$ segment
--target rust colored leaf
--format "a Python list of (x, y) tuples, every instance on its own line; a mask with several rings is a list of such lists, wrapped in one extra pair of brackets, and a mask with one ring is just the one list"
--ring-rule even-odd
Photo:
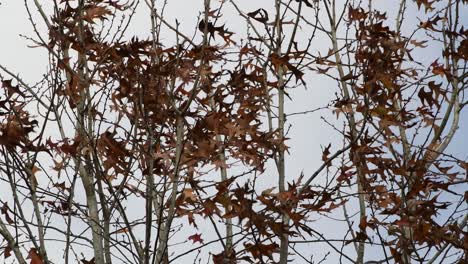
[(6, 216), (5, 217), (5, 218), (8, 224), (13, 224), (14, 222), (10, 216), (9, 212), (10, 210), (10, 209), (7, 202), (5, 202), (2, 207), (1, 209), (1, 213)]
[(9, 258), (12, 254), (11, 255), (12, 248), (8, 245), (7, 245), (4, 250), (4, 255), (5, 259)]
[(325, 147), (322, 153), (322, 161), (324, 161), (324, 162), (328, 160), (328, 156), (330, 155), (331, 142), (327, 147)]
[(29, 251), (28, 255), (28, 259), (31, 259), (30, 264), (43, 264), (43, 260), (42, 259), (35, 248), (31, 248)]
[(199, 233), (192, 235), (187, 238), (190, 240), (192, 240), (192, 243), (196, 243), (197, 242), (201, 244), (203, 244), (203, 239), (201, 238), (201, 234), (197, 234)]
[(105, 7), (101, 6), (94, 6), (89, 8), (88, 8), (85, 13), (84, 19), (91, 23), (94, 21), (92, 20), (99, 19), (103, 20), (105, 19), (107, 15), (111, 15), (113, 13)]
[(353, 21), (359, 21), (367, 19), (368, 13), (363, 10), (362, 8), (354, 8), (350, 6), (349, 5), (348, 13), (349, 19)]

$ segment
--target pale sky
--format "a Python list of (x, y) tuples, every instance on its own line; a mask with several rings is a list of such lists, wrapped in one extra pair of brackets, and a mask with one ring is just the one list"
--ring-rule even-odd
[[(29, 20), (22, 0), (0, 0), (0, 64), (17, 73), (29, 84), (35, 84), (46, 72), (46, 66), (48, 62), (47, 54), (43, 48), (32, 48), (28, 46), (35, 45), (22, 36), (36, 38)], [(325, 110), (310, 114), (291, 117), (287, 120), (292, 126), (287, 137), (290, 155), (286, 159), (287, 174), (289, 179), (295, 179), (303, 172), (305, 176), (312, 174), (321, 164), (322, 147), (331, 143), (336, 151), (341, 144), (339, 135), (321, 120), (322, 116), (330, 122), (340, 126), (342, 125), (329, 110)], [(334, 98), (334, 93), (338, 91), (336, 83), (325, 77), (312, 73), (306, 73), (307, 90), (301, 87), (289, 92), (294, 101), (287, 102), (286, 113), (302, 112), (324, 106)], [(175, 17), (180, 23), (180, 29), (188, 35), (192, 34), (197, 24), (197, 17), (202, 10), (203, 0), (169, 0), (169, 4), (166, 10), (166, 17), (169, 22), (174, 22)], [(130, 28), (127, 32), (127, 37), (136, 36), (144, 38), (149, 36), (149, 16), (146, 6), (142, 4)], [(468, 140), (468, 123), (465, 117), (460, 124), (460, 130), (448, 151), (461, 158), (467, 158)], [(346, 225), (339, 226), (320, 216), (316, 215), (311, 219), (321, 219), (312, 225), (332, 239), (339, 239), (343, 238)], [(230, 30), (236, 32), (243, 32), (245, 24), (235, 13), (233, 7), (226, 3), (226, 13), (220, 21)], [(199, 230), (187, 228), (177, 234), (180, 242), (195, 233), (202, 233), (203, 240), (208, 241), (216, 238), (209, 223), (206, 227), (202, 222)], [(273, 1), (263, 0), (237, 0), (238, 6), (246, 12), (251, 12), (261, 7), (271, 11), (273, 7)], [(272, 162), (268, 171), (260, 179), (261, 187), (276, 186), (276, 174)], [(310, 246), (303, 246), (299, 247), (304, 252), (311, 250), (318, 253), (315, 260), (319, 260), (326, 252), (332, 250), (324, 243), (319, 244), (315, 243)], [(326, 54), (330, 40), (322, 36), (315, 40), (312, 51), (321, 51)], [(374, 5), (379, 7), (385, 5), (390, 16), (395, 13), (398, 1), (394, 0), (378, 0)], [(32, 10), (39, 29), (43, 34), (44, 26), (36, 11)], [(195, 255), (188, 255), (175, 263), (191, 263)], [(367, 256), (369, 260), (373, 257), (381, 260), (382, 253), (369, 251)], [(52, 258), (58, 263), (63, 253), (51, 251)], [(325, 263), (338, 263), (337, 254), (332, 254)], [(7, 193), (0, 185), (0, 200), (8, 200)], [(180, 252), (199, 245), (193, 245), (189, 242), (180, 247)], [(46, 10), (50, 11), (50, 0), (40, 1)], [(304, 31), (299, 34), (304, 42), (310, 32)], [(173, 33), (169, 31), (163, 31), (163, 35), (168, 34), (167, 40), (173, 39)], [(219, 245), (211, 247), (214, 253), (219, 253)], [(353, 248), (349, 247), (345, 252), (353, 256)], [(295, 257), (294, 263), (303, 263), (299, 258)], [(428, 60), (432, 60), (430, 56), (439, 56), (439, 54), (428, 54)], [(140, 206), (136, 205), (131, 210), (144, 209)], [(417, 17), (408, 17), (408, 19), (415, 21)], [(33, 8), (32, 0), (27, 0)], [(338, 211), (338, 216), (343, 213)], [(306, 10), (304, 17), (308, 14)], [(181, 221), (186, 225), (186, 221)]]

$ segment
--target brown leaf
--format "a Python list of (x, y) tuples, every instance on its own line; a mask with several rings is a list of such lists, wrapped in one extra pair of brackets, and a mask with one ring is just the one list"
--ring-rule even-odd
[(28, 255), (28, 259), (32, 259), (31, 260), (30, 264), (43, 264), (43, 260), (42, 259), (39, 255), (36, 249), (35, 248), (31, 248), (29, 251)]
[(8, 245), (7, 245), (4, 250), (4, 255), (5, 259), (11, 256), (11, 254), (12, 248)]
[(197, 198), (193, 191), (193, 189), (187, 188), (183, 190), (183, 195), (185, 200), (187, 200), (188, 198), (188, 200), (193, 202), (197, 201)]
[(348, 15), (350, 20), (355, 21), (365, 20), (367, 17), (368, 13), (366, 12), (361, 8), (354, 8), (350, 6), (349, 5)]
[(99, 19), (104, 20), (107, 15), (111, 15), (112, 13), (111, 11), (104, 7), (100, 6), (95, 6), (86, 10), (86, 15), (85, 13), (84, 19), (92, 24), (94, 19)]
[(88, 261), (89, 260), (83, 259), (81, 260), (82, 264), (95, 264), (94, 258), (92, 258), (92, 259)]
[(6, 201), (1, 208), (1, 212), (4, 216), (5, 214), (5, 218), (8, 223), (9, 224), (13, 224), (14, 222), (11, 218), (9, 214), (9, 212), (10, 210), (8, 205)]
[(203, 244), (203, 239), (201, 238), (201, 234), (197, 234), (199, 233), (192, 235), (187, 238), (190, 240), (192, 240), (193, 243), (200, 242), (198, 243)]
[(419, 47), (424, 48), (428, 46), (424, 44), (427, 43), (427, 40), (422, 41), (412, 40), (409, 42), (415, 46), (415, 47)]
[(261, 259), (262, 256), (268, 256), (271, 260), (273, 253), (279, 252), (279, 245), (275, 243), (269, 244), (261, 244), (261, 243), (253, 245), (254, 244), (246, 243), (245, 246), (246, 250), (250, 252), (255, 259)]
[(268, 14), (266, 10), (262, 8), (261, 8), (249, 13), (247, 13), (247, 15), (255, 20), (265, 24), (266, 23), (267, 23), (269, 19)]
[(459, 46), (457, 50), (459, 56), (465, 60), (467, 60), (468, 62), (468, 39), (465, 39), (461, 41)]
[(322, 157), (322, 161), (324, 161), (324, 162), (328, 160), (328, 155), (330, 155), (330, 153), (331, 143), (323, 150)]
[(129, 230), (126, 226), (125, 228), (122, 228), (117, 230), (112, 233), (113, 234), (118, 234), (125, 233), (129, 232)]

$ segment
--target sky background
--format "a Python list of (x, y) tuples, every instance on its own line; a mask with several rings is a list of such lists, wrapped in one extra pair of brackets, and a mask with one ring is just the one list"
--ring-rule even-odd
[[(33, 43), (27, 40), (24, 36), (35, 38), (23, 1), (17, 0), (0, 0), (0, 64), (17, 73), (29, 84), (33, 84), (41, 80), (47, 70), (48, 58), (44, 48), (32, 48)], [(330, 111), (326, 110), (306, 115), (300, 115), (288, 118), (288, 123), (292, 124), (288, 136), (289, 154), (286, 159), (287, 174), (289, 179), (297, 178), (302, 172), (306, 176), (313, 173), (321, 164), (322, 147), (332, 143), (335, 151), (341, 144), (339, 135), (320, 118), (323, 117), (332, 123), (338, 123)], [(334, 98), (337, 91), (337, 84), (328, 78), (312, 73), (307, 73), (305, 79), (307, 86), (298, 88), (290, 92), (293, 101), (287, 101), (286, 108), (287, 113), (301, 112), (324, 106)], [(191, 35), (197, 23), (197, 18), (202, 9), (203, 0), (169, 0), (169, 4), (166, 10), (166, 20), (173, 23), (176, 17), (180, 23), (181, 31)], [(143, 38), (149, 37), (149, 17), (147, 7), (142, 3), (127, 33), (127, 39), (136, 36)], [(468, 124), (466, 115), (462, 117), (459, 130), (448, 151), (461, 158), (468, 158)], [(220, 22), (230, 30), (236, 32), (243, 32), (245, 28), (245, 22), (240, 20), (236, 14), (233, 7), (226, 3), (225, 13)], [(322, 220), (313, 225), (331, 238), (341, 239), (346, 226), (338, 226), (318, 215), (311, 218)], [(238, 5), (244, 12), (250, 12), (260, 8), (271, 10), (273, 6), (273, 1), (261, 0), (238, 0)], [(215, 234), (210, 234), (212, 227), (201, 224), (200, 229), (177, 234), (182, 241), (194, 233), (202, 233), (206, 242), (215, 238)], [(378, 8), (386, 8), (390, 17), (394, 15), (398, 7), (398, 1), (392, 0), (378, 0), (373, 3)], [(329, 39), (322, 36), (316, 39), (311, 50), (326, 52), (330, 43)], [(276, 185), (276, 177), (274, 169), (270, 169), (260, 181), (265, 187)], [(313, 244), (313, 250), (318, 253), (317, 259), (330, 250), (325, 244)], [(44, 26), (37, 13), (34, 9), (33, 14), (40, 32), (44, 32)], [(417, 21), (417, 16), (411, 16), (411, 8), (415, 10), (414, 4), (410, 4), (407, 20)], [(7, 199), (8, 192), (0, 185), (0, 200)], [(428, 61), (432, 61), (441, 54), (422, 54)], [(194, 255), (190, 255), (175, 263), (190, 263)], [(51, 9), (50, 1), (42, 0), (42, 4), (47, 11)], [(378, 252), (369, 252), (369, 259), (374, 257), (378, 259), (382, 255)], [(174, 34), (167, 30), (162, 33), (168, 35), (167, 40), (162, 40), (170, 42)], [(310, 33), (304, 30), (300, 35), (304, 41)], [(330, 257), (326, 263), (338, 263), (336, 258)], [(179, 249), (183, 251), (192, 246), (189, 242)], [(136, 205), (130, 209), (137, 211), (144, 207)], [(62, 253), (57, 251), (55, 256), (59, 259)], [(312, 13), (304, 12), (305, 17)], [(305, 252), (310, 249), (302, 248)], [(403, 28), (403, 31), (412, 29)], [(31, 5), (33, 1), (27, 0)], [(298, 259), (296, 263), (302, 263)]]

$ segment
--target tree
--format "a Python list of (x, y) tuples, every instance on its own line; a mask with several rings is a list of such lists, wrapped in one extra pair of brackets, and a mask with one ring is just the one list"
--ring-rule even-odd
[[(450, 143), (467, 144), (458, 135), (466, 105), (468, 44), (465, 0), (400, 0), (396, 10), (373, 1), (340, 1), (276, 0), (263, 3), (261, 7), (235, 0), (217, 1), (205, 0), (191, 31), (183, 29), (182, 22), (169, 17), (165, 10), (173, 4), (166, 1), (56, 0), (45, 3), (36, 0), (23, 2), (36, 35), (27, 37), (27, 41), (48, 53), (48, 65), (44, 78), (33, 85), (7, 66), (1, 64), (0, 121), (0, 173), (7, 195), (2, 195), (0, 230), (5, 261), (17, 263), (179, 263), (182, 259), (215, 263), (434, 263), (442, 259), (448, 263), (466, 263), (467, 185), (468, 162), (449, 148)], [(287, 166), (294, 155), (289, 148), (291, 126), (298, 126), (296, 116), (308, 117), (317, 112), (328, 118), (307, 121), (334, 131), (332, 143), (322, 142), (321, 161), (311, 174), (290, 175)], [(325, 92), (314, 86), (325, 77), (334, 96), (331, 102), (321, 102), (322, 107), (299, 112), (288, 111), (289, 102), (296, 102), (298, 91), (308, 88), (313, 93)], [(129, 30), (135, 17), (147, 13), (149, 24), (145, 37), (138, 37)], [(332, 225), (345, 232), (338, 234), (319, 230), (318, 225)]]

